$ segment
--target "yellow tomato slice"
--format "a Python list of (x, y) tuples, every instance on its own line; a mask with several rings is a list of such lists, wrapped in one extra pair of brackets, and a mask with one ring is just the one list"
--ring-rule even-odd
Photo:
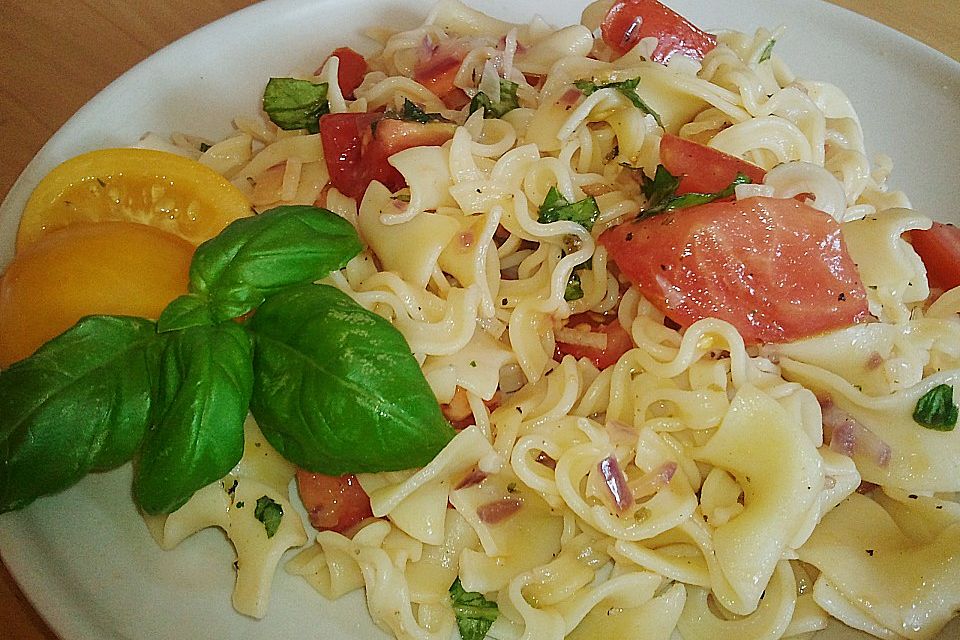
[(181, 238), (145, 225), (126, 222), (102, 222), (89, 224), (80, 223), (50, 232), (16, 256), (0, 279), (0, 367), (5, 367), (32, 354), (40, 345), (63, 332), (83, 316), (95, 314), (131, 315), (156, 319), (166, 305), (176, 297), (187, 292), (189, 264), (195, 247)]
[(251, 204), (245, 195), (218, 173), (194, 160), (166, 152), (142, 149), (107, 149), (90, 152), (68, 160), (51, 171), (34, 190), (23, 212), (16, 243), (17, 251), (21, 251), (48, 232), (79, 222), (126, 221), (148, 225), (179, 236), (195, 245), (216, 235), (233, 220), (253, 214)]

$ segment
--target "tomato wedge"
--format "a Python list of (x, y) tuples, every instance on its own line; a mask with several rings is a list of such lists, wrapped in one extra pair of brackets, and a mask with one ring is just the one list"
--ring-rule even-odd
[(931, 287), (946, 290), (960, 286), (960, 228), (951, 224), (935, 222), (929, 230), (910, 230), (909, 238), (914, 249), (920, 257), (927, 271), (928, 282)]
[(359, 483), (355, 475), (332, 476), (300, 470), (296, 474), (298, 490), (312, 526), (320, 531), (331, 530), (340, 533), (346, 533), (367, 517), (373, 517), (369, 498)]
[(388, 161), (389, 157), (398, 152), (412, 147), (440, 145), (452, 138), (455, 127), (452, 123), (436, 122), (425, 123), (404, 121), (388, 117), (381, 113), (342, 113), (325, 115), (320, 118), (319, 127), (326, 163), (333, 186), (346, 195), (360, 201), (371, 181), (377, 180), (394, 192), (406, 186), (403, 177)]
[(459, 109), (469, 103), (470, 99), (463, 90), (455, 86), (454, 81), (464, 59), (447, 53), (446, 55), (436, 55), (417, 65), (414, 70), (414, 80), (428, 89), (438, 97), (449, 109)]
[(339, 58), (338, 83), (344, 98), (353, 99), (356, 88), (360, 86), (368, 70), (367, 62), (363, 56), (349, 47), (341, 47), (334, 50), (331, 55)]
[(571, 355), (578, 359), (586, 358), (592, 361), (601, 370), (613, 365), (628, 351), (634, 346), (632, 338), (616, 318), (610, 320), (589, 312), (571, 316), (568, 320), (567, 327), (572, 329), (605, 334), (607, 338), (607, 345), (604, 349), (578, 344), (566, 343), (558, 341), (556, 345), (555, 354), (558, 360), (565, 355)]
[(715, 193), (727, 188), (734, 180), (739, 172), (744, 174), (754, 183), (762, 183), (766, 173), (763, 168), (726, 153), (666, 132), (661, 140), (659, 152), (661, 164), (673, 175), (681, 178), (676, 194), (680, 195), (687, 193)]
[(830, 216), (795, 200), (756, 197), (734, 202), (717, 202), (673, 211), (620, 225), (603, 233), (598, 241), (606, 247), (616, 264), (658, 309), (683, 328), (705, 317), (721, 318), (736, 327), (747, 344), (790, 341), (850, 325), (868, 317), (865, 289), (843, 242), (839, 226)]
[(701, 30), (675, 12), (656, 0), (617, 0), (605, 16), (600, 27), (603, 41), (615, 51), (621, 55), (625, 54), (637, 44), (642, 38), (653, 37), (659, 41), (650, 58), (656, 62), (666, 63), (673, 55), (678, 54), (700, 60), (717, 45), (717, 41), (715, 36)]

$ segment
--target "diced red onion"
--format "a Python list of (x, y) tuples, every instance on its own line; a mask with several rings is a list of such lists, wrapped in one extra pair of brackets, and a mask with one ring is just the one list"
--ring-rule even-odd
[(630, 483), (631, 494), (635, 500), (656, 494), (660, 489), (671, 481), (677, 470), (678, 466), (676, 462), (669, 461), (662, 464), (640, 478)]
[(454, 490), (459, 490), (482, 483), (489, 475), (474, 466), (454, 488)]
[(636, 430), (631, 426), (623, 422), (616, 420), (608, 420), (605, 426), (608, 434), (611, 440), (614, 444), (634, 444), (637, 440), (638, 435)]
[(618, 514), (623, 515), (634, 503), (634, 498), (631, 492), (626, 478), (615, 456), (611, 455), (598, 462), (598, 469), (601, 475)]
[(830, 443), (829, 448), (833, 451), (852, 458), (860, 455), (870, 460), (879, 467), (884, 468), (888, 466), (892, 457), (892, 448), (878, 436), (845, 412), (835, 406), (832, 401), (828, 400), (821, 403), (824, 429), (830, 432)]
[(549, 468), (554, 470), (556, 469), (557, 461), (547, 454), (545, 452), (541, 451), (536, 458), (536, 462), (541, 464)]
[(570, 88), (560, 96), (557, 102), (558, 105), (566, 107), (571, 107), (576, 104), (583, 95), (581, 91), (574, 88)]
[(505, 497), (480, 506), (476, 510), (477, 515), (481, 521), (486, 524), (497, 524), (507, 519), (517, 513), (524, 503), (520, 498), (510, 497)]

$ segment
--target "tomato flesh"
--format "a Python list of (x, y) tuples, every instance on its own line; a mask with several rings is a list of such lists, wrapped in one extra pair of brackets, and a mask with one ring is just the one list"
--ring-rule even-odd
[(435, 122), (427, 123), (409, 122), (386, 117), (381, 113), (342, 113), (325, 115), (320, 118), (320, 134), (331, 182), (342, 193), (359, 201), (362, 197), (371, 181), (376, 180), (382, 183), (393, 193), (407, 185), (398, 170), (388, 163), (388, 158), (397, 152), (417, 146), (441, 145), (452, 137), (455, 128), (454, 124)]
[(348, 99), (354, 99), (354, 92), (359, 87), (368, 71), (368, 66), (364, 57), (350, 47), (341, 47), (334, 50), (331, 55), (339, 58), (339, 65), (337, 79), (342, 95)]
[(790, 341), (840, 328), (865, 319), (868, 315), (865, 290), (843, 242), (839, 226), (830, 216), (795, 200), (756, 197), (734, 202), (718, 202), (673, 211), (620, 225), (603, 233), (599, 239), (620, 269), (661, 312), (684, 328), (705, 317), (719, 318), (734, 325), (747, 344)]
[(438, 97), (449, 109), (459, 109), (469, 103), (470, 99), (462, 89), (456, 87), (454, 83), (463, 59), (452, 55), (435, 55), (414, 68), (414, 80), (428, 89)]
[(369, 498), (360, 485), (355, 475), (333, 476), (301, 470), (297, 471), (297, 483), (299, 494), (309, 517), (312, 526), (320, 531), (330, 530), (340, 533), (348, 532), (364, 519), (373, 516)]
[(607, 345), (604, 349), (578, 344), (565, 343), (557, 341), (555, 355), (559, 360), (565, 355), (571, 355), (578, 359), (586, 358), (593, 362), (597, 368), (601, 370), (613, 365), (628, 351), (634, 346), (631, 336), (621, 325), (617, 319), (608, 322), (595, 314), (585, 313), (572, 316), (568, 319), (567, 327), (597, 333), (601, 333), (607, 335)]
[(700, 60), (717, 45), (716, 37), (701, 30), (681, 16), (656, 0), (617, 0), (612, 6), (601, 23), (601, 34), (604, 42), (620, 55), (625, 54), (637, 44), (642, 38), (653, 37), (659, 41), (650, 58), (656, 62), (666, 63), (676, 53)]
[(726, 189), (734, 180), (739, 172), (744, 174), (755, 184), (762, 183), (766, 173), (763, 168), (712, 148), (680, 137), (667, 132), (661, 139), (659, 152), (661, 164), (673, 175), (681, 178), (676, 192), (678, 196), (687, 193), (715, 193)]
[(929, 230), (911, 230), (909, 236), (910, 242), (925, 266), (929, 285), (934, 288), (948, 290), (960, 285), (960, 228), (950, 224), (935, 222)]
[(95, 314), (127, 315), (156, 318), (165, 306), (176, 297), (187, 292), (188, 272), (194, 246), (185, 240), (147, 225), (124, 222), (76, 223), (50, 232), (16, 255), (0, 280), (0, 368), (31, 355), (41, 345), (69, 328), (83, 316)]

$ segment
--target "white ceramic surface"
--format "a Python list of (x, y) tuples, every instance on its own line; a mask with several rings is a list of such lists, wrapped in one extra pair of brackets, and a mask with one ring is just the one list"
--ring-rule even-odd
[[(235, 614), (230, 605), (233, 551), (219, 530), (205, 530), (170, 553), (158, 550), (136, 513), (130, 495), (130, 470), (126, 469), (89, 477), (65, 493), (41, 500), (21, 512), (0, 516), (0, 550), (6, 563), (36, 608), (65, 640), (264, 639), (336, 638), (350, 640), (384, 637), (368, 619), (360, 592), (330, 604), (317, 596), (305, 582), (278, 570), (269, 613), (262, 622)], [(415, 26), (429, 5), (415, 0), (268, 0), (216, 22), (165, 48), (118, 79), (71, 118), (29, 165), (0, 208), (0, 266), (10, 259), (19, 212), (37, 181), (59, 162), (90, 149), (133, 144), (144, 132), (183, 131), (215, 137), (227, 133), (232, 115), (255, 112), (267, 78), (312, 70), (333, 47), (346, 44), (367, 51), (360, 29), (372, 25)], [(787, 31), (775, 47), (798, 75), (833, 82), (847, 91), (861, 115), (870, 153), (886, 153), (894, 159), (893, 186), (907, 191), (915, 207), (940, 219), (960, 221), (955, 193), (956, 171), (960, 164), (960, 64), (890, 29), (818, 0), (672, 0), (670, 5), (703, 27), (745, 30), (786, 25)], [(503, 19), (526, 20), (538, 9), (548, 22), (559, 25), (577, 21), (582, 4), (579, 0), (471, 0), (471, 4)], [(836, 628), (819, 636), (818, 640), (862, 637)], [(960, 625), (953, 624), (941, 638), (960, 638)]]

